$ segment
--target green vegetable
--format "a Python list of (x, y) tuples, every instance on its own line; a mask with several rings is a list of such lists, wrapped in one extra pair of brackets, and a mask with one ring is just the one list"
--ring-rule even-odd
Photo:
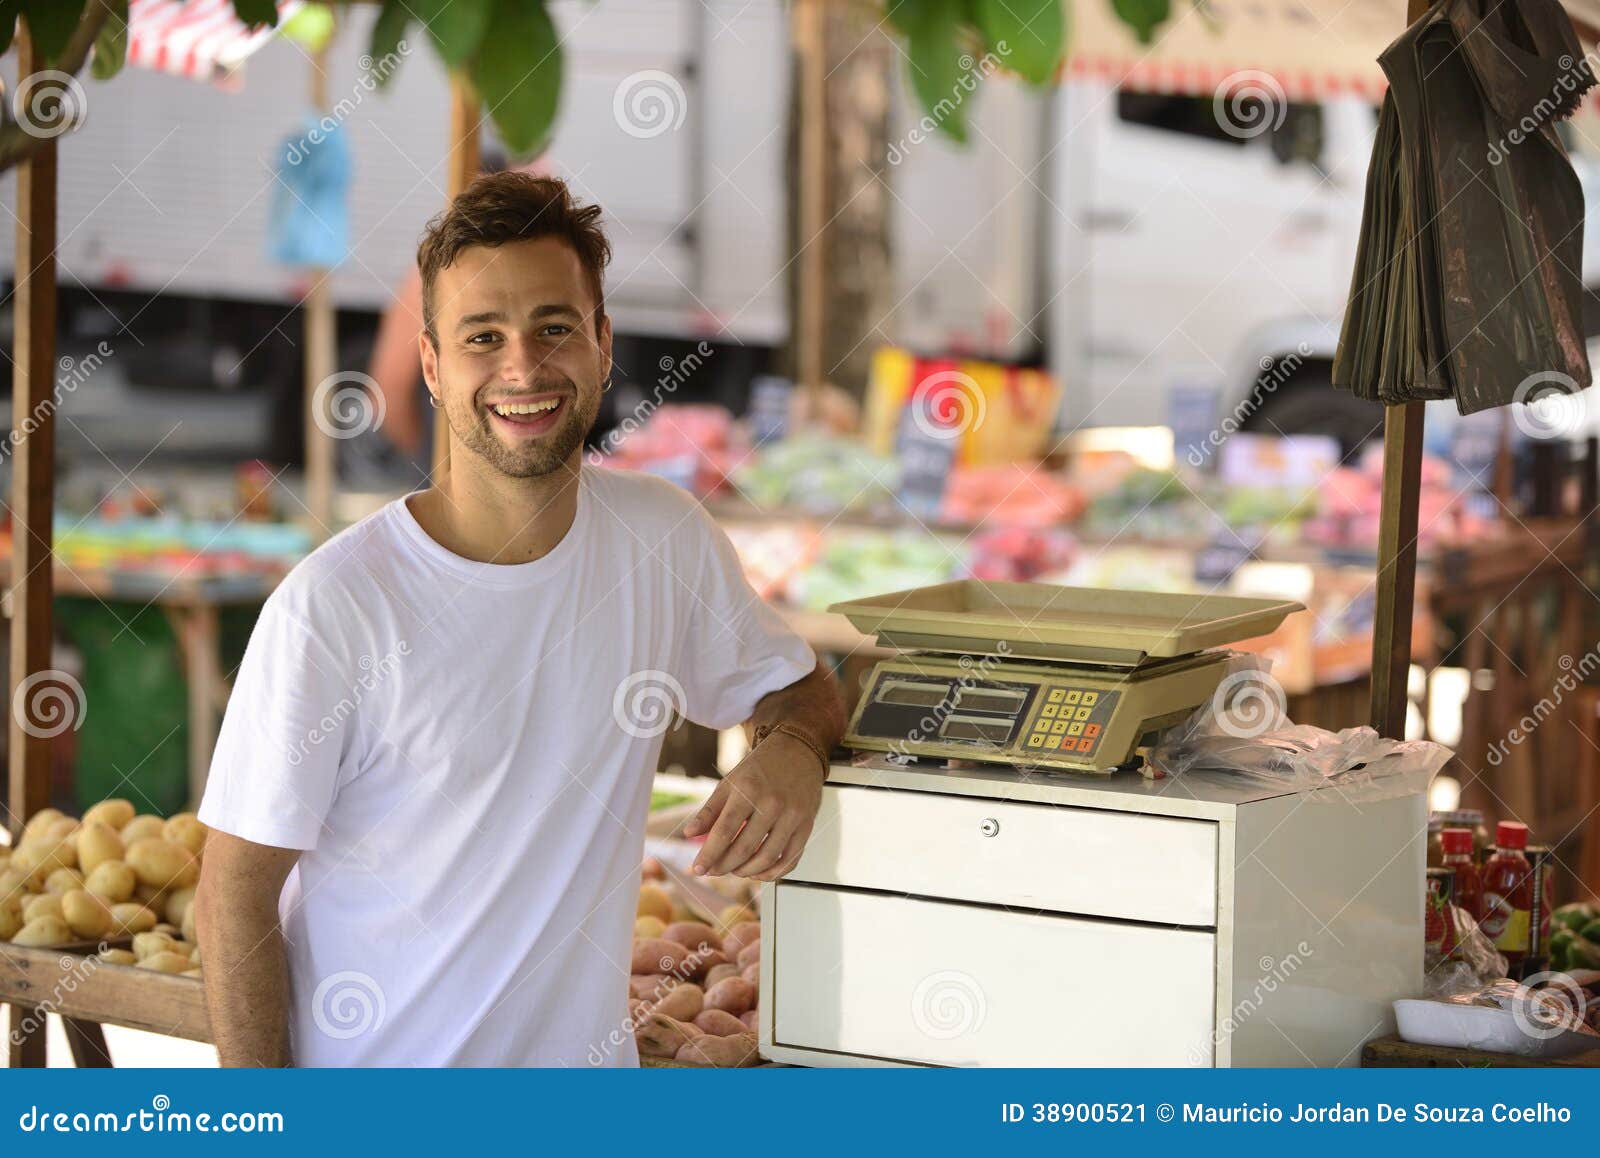
[(1552, 914), (1552, 921), (1577, 933), (1600, 915), (1595, 906), (1584, 902), (1575, 902), (1557, 908)]
[(1600, 943), (1600, 918), (1596, 918), (1583, 926), (1579, 933), (1581, 937), (1590, 941)]
[(1583, 937), (1575, 937), (1568, 945), (1563, 969), (1600, 969), (1600, 945)]

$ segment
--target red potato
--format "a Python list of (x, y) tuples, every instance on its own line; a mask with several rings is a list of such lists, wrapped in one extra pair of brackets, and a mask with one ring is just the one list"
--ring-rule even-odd
[(760, 968), (759, 961), (742, 968), (741, 973), (741, 977), (755, 987), (759, 987), (760, 977)]
[(761, 946), (759, 937), (737, 954), (737, 963), (742, 969), (754, 963), (759, 963)]
[(636, 939), (633, 944), (631, 971), (636, 974), (650, 973), (683, 974), (688, 972), (687, 960), (691, 954), (685, 947), (675, 942), (660, 938)]
[(696, 921), (674, 922), (665, 928), (662, 937), (691, 949), (706, 947), (715, 950), (722, 950), (722, 938), (708, 925)]
[(652, 1012), (669, 1017), (679, 1022), (689, 1022), (702, 1012), (704, 1001), (704, 991), (697, 985), (685, 983), (673, 987), (653, 1005)]
[(740, 1016), (740, 1020), (749, 1032), (758, 1032), (759, 1028), (759, 1010), (750, 1010)]
[(631, 975), (629, 982), (630, 996), (651, 1001), (657, 1000), (675, 986), (681, 983), (679, 979), (662, 974), (651, 973)]
[(694, 1024), (706, 1033), (715, 1036), (727, 1036), (745, 1032), (748, 1027), (739, 1017), (720, 1009), (704, 1009), (694, 1020)]
[(707, 973), (703, 982), (704, 987), (708, 990), (726, 978), (740, 976), (740, 970), (738, 966), (731, 963), (715, 965)]
[(756, 986), (746, 978), (738, 977), (725, 979), (707, 992), (704, 999), (703, 1008), (721, 1010), (736, 1016), (741, 1015), (756, 1006)]
[(651, 1014), (636, 1027), (635, 1034), (637, 1048), (641, 1056), (667, 1058), (674, 1057), (685, 1044), (694, 1039), (694, 1035), (685, 1032), (685, 1027), (674, 1019), (658, 1014)]
[(742, 922), (733, 926), (723, 938), (721, 948), (732, 959), (736, 959), (746, 946), (759, 939), (761, 927), (759, 922)]
[(688, 976), (697, 979), (702, 979), (709, 974), (710, 970), (719, 966), (731, 964), (728, 958), (719, 950), (706, 948), (692, 950), (684, 965), (684, 970)]
[(760, 1061), (757, 1040), (754, 1034), (742, 1034), (720, 1037), (707, 1034), (685, 1043), (674, 1056), (677, 1061), (690, 1064), (726, 1068), (744, 1067), (757, 1065)]
[(653, 857), (644, 857), (641, 868), (641, 876), (643, 881), (659, 881), (667, 879), (664, 868), (658, 859)]

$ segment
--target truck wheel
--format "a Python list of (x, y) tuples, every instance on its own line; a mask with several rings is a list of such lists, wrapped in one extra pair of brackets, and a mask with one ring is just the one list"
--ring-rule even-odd
[(1244, 420), (1241, 428), (1255, 433), (1278, 434), (1329, 434), (1338, 440), (1341, 453), (1346, 458), (1366, 443), (1382, 436), (1384, 415), (1382, 406), (1333, 387), (1328, 366), (1304, 367), (1289, 377)]

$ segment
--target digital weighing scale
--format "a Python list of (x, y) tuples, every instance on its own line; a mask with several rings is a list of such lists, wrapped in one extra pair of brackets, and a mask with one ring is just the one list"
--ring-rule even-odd
[(1213, 649), (1272, 632), (1302, 603), (1228, 596), (1076, 588), (1039, 584), (964, 580), (835, 604), (829, 607), (884, 646), (909, 652), (876, 665), (842, 742), (848, 747), (915, 757), (976, 760), (1072, 771), (1109, 772), (1128, 765), (1154, 732), (1181, 721), (1213, 694), (1221, 679), (1229, 652)]

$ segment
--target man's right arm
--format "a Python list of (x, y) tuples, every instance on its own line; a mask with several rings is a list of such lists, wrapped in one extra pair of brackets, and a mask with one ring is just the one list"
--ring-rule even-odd
[(287, 964), (277, 905), (286, 879), (301, 851), (259, 844), (213, 829), (208, 836), (196, 898), (196, 929), (205, 970), (205, 994), (212, 1036), (223, 1067), (282, 1067), (291, 1065), (288, 1025), (289, 1002)]

